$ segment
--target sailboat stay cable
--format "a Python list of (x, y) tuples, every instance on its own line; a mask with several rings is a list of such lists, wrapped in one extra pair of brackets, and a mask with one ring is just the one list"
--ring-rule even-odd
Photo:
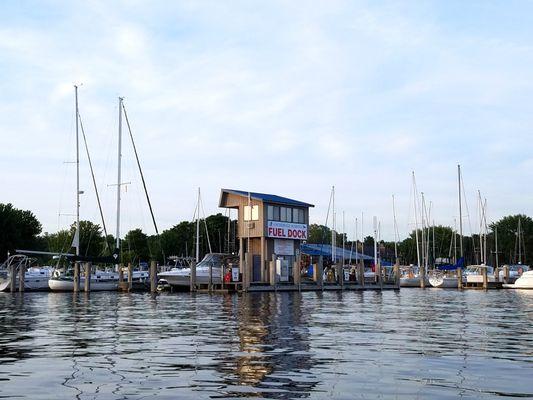
[(206, 216), (204, 208), (202, 199), (200, 193), (199, 195), (199, 204), (202, 210), (202, 211), (204, 218), (204, 225), (205, 227), (208, 244), (209, 252), (212, 253), (212, 249), (210, 240), (209, 235), (206, 219)]
[(98, 205), (100, 215), (105, 236), (106, 240), (105, 241), (105, 248), (111, 252), (111, 250), (107, 241), (107, 237), (108, 235), (102, 208), (99, 193), (96, 182), (94, 171), (86, 138), (84, 127), (82, 122), (81, 115), (79, 115), (79, 121), (86, 152), (87, 157), (92, 179)]
[(131, 127), (129, 121), (124, 103), (122, 103), (123, 110), (125, 119), (128, 129), (134, 152), (137, 164), (140, 174), (144, 190), (149, 208), (156, 234), (159, 236), (159, 233), (152, 207), (143, 173), (140, 162), (138, 154), (132, 133)]

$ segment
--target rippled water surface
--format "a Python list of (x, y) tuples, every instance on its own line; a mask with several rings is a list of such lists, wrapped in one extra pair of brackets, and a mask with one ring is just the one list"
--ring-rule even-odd
[(533, 397), (533, 291), (469, 291), (404, 289), (399, 292), (375, 292), (273, 293), (238, 295), (145, 294), (95, 293), (78, 295), (54, 293), (0, 294), (0, 398), (61, 399), (126, 399), (157, 398), (161, 399), (256, 398), (288, 399), (417, 398), (452, 399), (459, 398), (489, 398), (502, 396)]

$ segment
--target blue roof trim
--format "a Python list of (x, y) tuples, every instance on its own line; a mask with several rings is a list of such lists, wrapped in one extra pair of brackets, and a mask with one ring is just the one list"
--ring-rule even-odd
[(234, 194), (243, 196), (248, 197), (248, 194), (253, 199), (262, 201), (268, 203), (273, 203), (304, 207), (314, 207), (314, 205), (307, 203), (283, 197), (275, 195), (254, 192), (250, 192), (238, 190), (228, 189), (222, 189), (222, 192)]
[[(306, 244), (301, 244), (300, 249), (301, 253), (309, 255), (318, 256), (322, 255), (323, 256), (332, 257), (332, 246), (328, 244), (314, 244), (304, 243)], [(369, 260), (374, 260), (373, 257), (361, 253), (357, 253), (353, 250), (351, 253), (351, 259), (354, 260), (358, 259)], [(343, 257), (343, 249), (336, 246), (336, 259), (340, 261)], [(350, 250), (345, 248), (344, 253), (344, 259), (347, 260), (350, 258)]]

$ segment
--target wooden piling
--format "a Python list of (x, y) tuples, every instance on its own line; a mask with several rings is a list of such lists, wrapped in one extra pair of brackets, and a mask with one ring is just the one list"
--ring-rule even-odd
[(457, 287), (458, 289), (462, 289), (463, 288), (462, 275), (462, 270), (459, 266), (456, 271), (457, 277)]
[(276, 284), (276, 262), (277, 258), (275, 254), (273, 254), (272, 257), (272, 261), (269, 262), (269, 282), (271, 286), (275, 286)]
[(123, 264), (119, 264), (118, 267), (119, 285), (124, 281), (124, 273)]
[(131, 291), (133, 286), (133, 267), (131, 263), (128, 263), (128, 267), (127, 265), (128, 271), (128, 291)]
[(191, 263), (190, 268), (190, 291), (192, 292), (196, 291), (196, 262), (194, 259)]
[(488, 283), (487, 268), (488, 267), (484, 266), (482, 268), (483, 287), (484, 290), (487, 290), (488, 288)]
[(364, 262), (361, 262), (358, 267), (359, 273), (359, 281), (360, 285), (364, 288), (365, 284), (364, 269)]
[(80, 286), (80, 266), (79, 262), (75, 262), (74, 264), (74, 268), (73, 287), (73, 292), (79, 292)]
[(26, 266), (24, 265), (20, 265), (19, 268), (19, 288), (18, 286), (19, 292), (24, 292), (25, 288), (25, 278)]
[(92, 265), (90, 262), (86, 262), (85, 265), (85, 274), (84, 291), (86, 292), (90, 292), (91, 288), (91, 273)]
[(209, 269), (208, 290), (211, 292), (213, 289), (213, 280), (212, 273), (213, 275), (212, 263), (210, 263), (209, 265)]
[(249, 289), (250, 285), (250, 255), (247, 251), (244, 255), (244, 259), (243, 278), (243, 290), (246, 291)]
[(419, 269), (420, 282), (420, 286), (421, 288), (425, 288), (425, 278), (426, 274), (425, 267), (424, 265), (421, 265)]
[(342, 289), (344, 285), (343, 264), (340, 265), (336, 265), (337, 280), (337, 284), (339, 284)]
[(150, 268), (150, 289), (151, 293), (155, 293), (157, 290), (157, 265), (156, 261), (151, 261)]
[(381, 264), (381, 261), (378, 261), (378, 263), (379, 269), (378, 267), (379, 275), (379, 284), (381, 291), (383, 288), (383, 268)]
[(399, 288), (400, 286), (400, 269), (398, 264), (396, 263), (393, 268), (393, 272), (395, 281), (395, 286)]
[(495, 267), (494, 270), (494, 280), (497, 284), (499, 281), (499, 267)]
[(11, 264), (9, 274), (10, 272), (10, 292), (13, 293), (16, 291), (16, 278), (17, 270), (15, 266), (16, 265), (12, 265)]
[(300, 265), (299, 261), (295, 261), (293, 264), (293, 281), (294, 285), (297, 285), (299, 290), (300, 290), (300, 284), (301, 278)]
[(318, 281), (317, 279), (317, 284), (322, 290), (323, 288), (323, 257), (324, 256), (320, 255), (318, 260), (317, 269), (317, 275)]
[(509, 267), (508, 265), (504, 265), (503, 270), (503, 279), (505, 284), (508, 284), (509, 282)]

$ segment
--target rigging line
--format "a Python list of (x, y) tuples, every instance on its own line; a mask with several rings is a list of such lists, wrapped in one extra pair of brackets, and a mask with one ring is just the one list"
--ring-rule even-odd
[[(333, 194), (333, 188), (330, 195), (330, 197), (328, 207), (328, 209), (326, 217), (325, 224), (322, 228), (321, 247), (321, 253), (323, 248), (325, 237), (325, 230), (327, 227), (329, 216), (330, 211), (332, 202)], [(333, 242), (332, 245), (333, 247)]]
[(212, 249), (210, 240), (209, 235), (209, 233), (206, 220), (206, 216), (204, 208), (203, 201), (201, 195), (199, 197), (199, 202), (204, 218), (204, 224), (206, 232), (207, 240), (208, 242), (209, 252), (212, 253)]
[[(78, 116), (83, 139), (85, 147), (92, 178), (93, 184), (95, 191), (99, 210), (105, 236), (107, 239), (107, 230), (103, 213), (103, 208), (102, 210), (101, 203), (99, 193), (96, 182), (93, 168), (85, 133), (84, 128), (82, 121), (81, 116), (78, 111)], [(105, 243), (106, 248), (111, 254), (111, 250), (108, 243), (106, 238)]]
[(132, 144), (135, 156), (142, 182), (143, 186), (150, 212), (152, 220), (158, 240), (160, 249), (164, 260), (165, 256), (163, 249), (161, 239), (155, 218), (151, 202), (149, 196), (144, 176), (141, 166), (140, 161), (136, 147), (131, 128), (129, 120), (124, 103), (122, 103), (123, 112)]
[(136, 160), (139, 170), (142, 182), (146, 197), (149, 208), (156, 233), (159, 237), (159, 231), (155, 219), (150, 199), (148, 193), (146, 184), (138, 155), (131, 128), (127, 114), (124, 103), (122, 103), (122, 107), (124, 112), (125, 119), (128, 129), (133, 148)]

